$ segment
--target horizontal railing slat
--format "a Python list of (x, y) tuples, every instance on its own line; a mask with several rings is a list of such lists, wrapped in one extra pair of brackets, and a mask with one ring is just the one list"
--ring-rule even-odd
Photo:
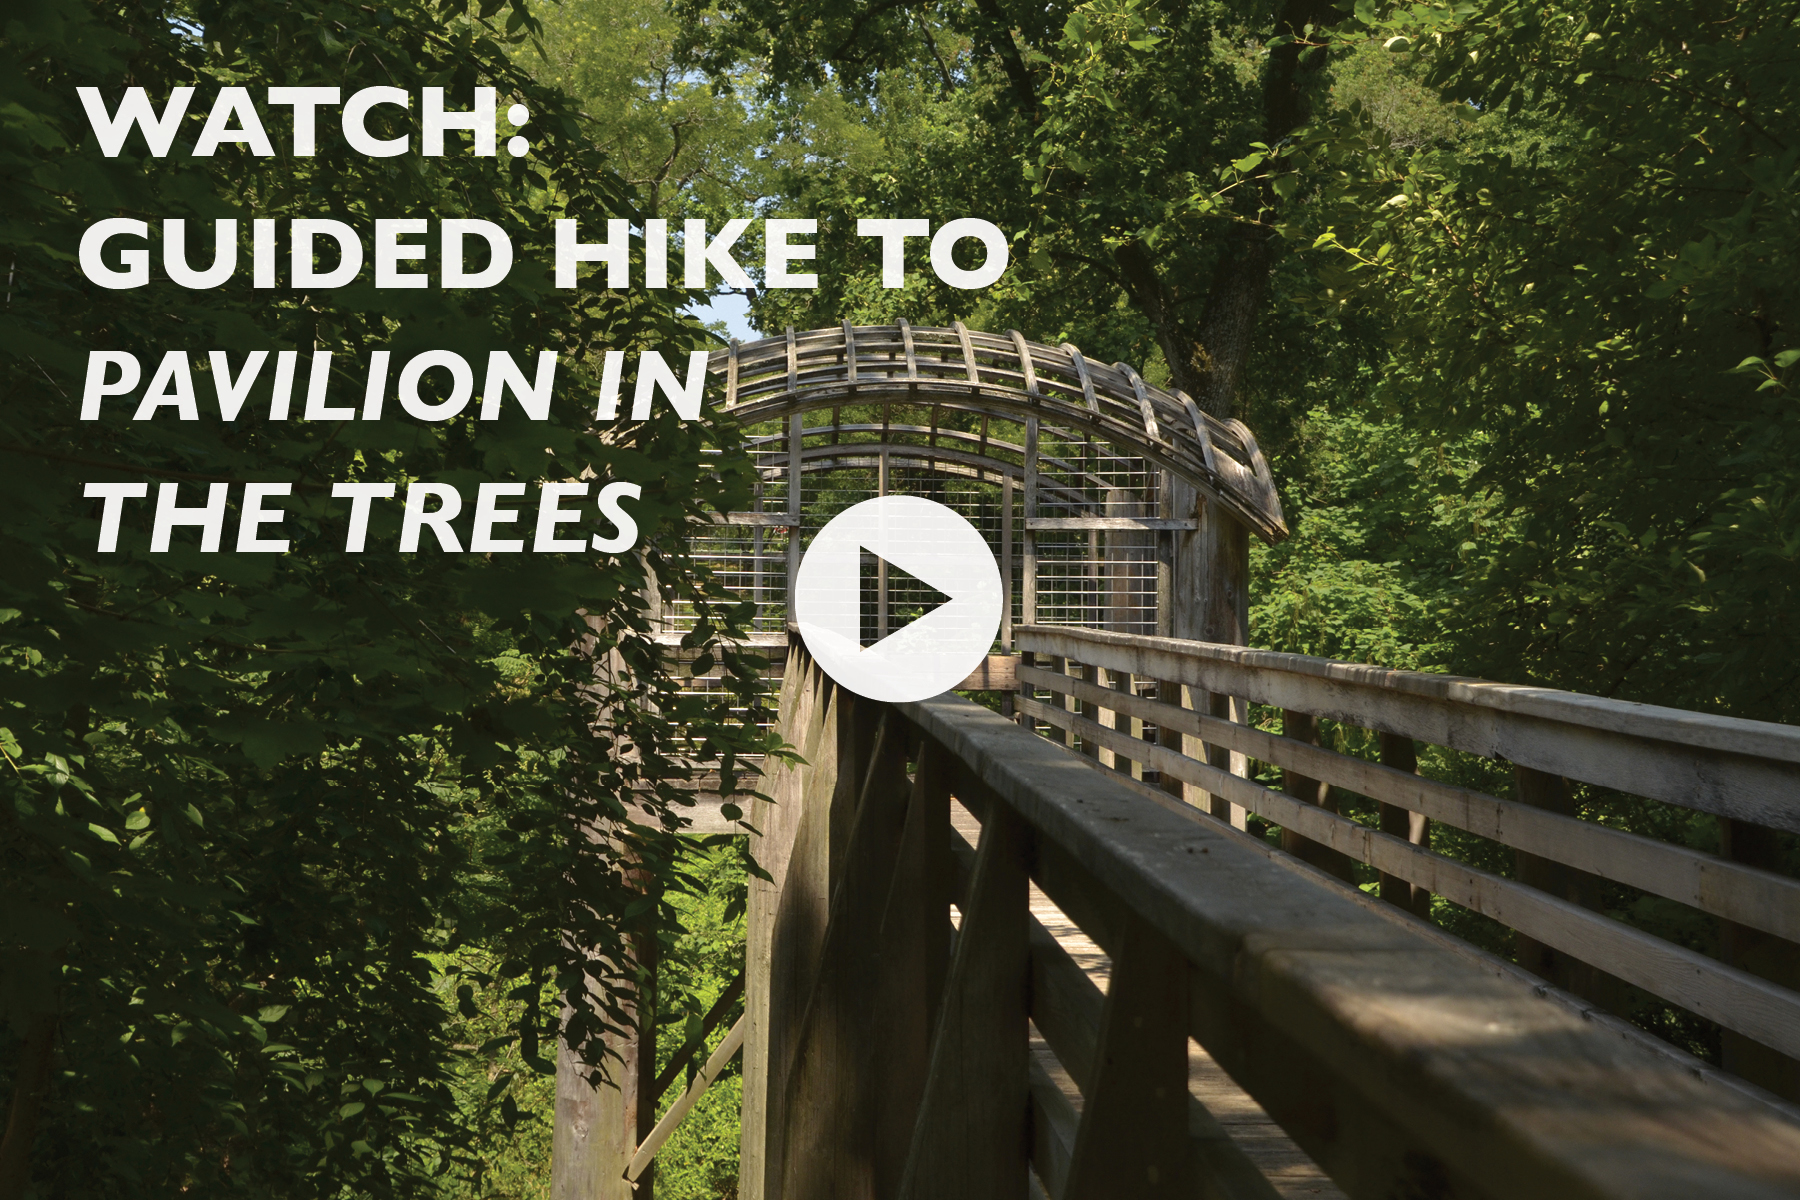
[(1386, 803), (1396, 805), (1521, 850), (1668, 898), (1789, 940), (1800, 941), (1800, 881), (1698, 851), (1461, 788), (1166, 703), (1085, 682), (1078, 678), (1022, 664), (1015, 668), (1019, 681), (1088, 701)]
[(1119, 778), (969, 702), (950, 696), (894, 706), (1033, 830), (1039, 864), (1053, 845), (1112, 897), (1179, 947), (1192, 966), (1193, 1033), (1231, 1075), (1352, 1195), (1388, 1194), (1416, 1161), (1472, 1194), (1691, 1198), (1770, 1196), (1800, 1188), (1800, 1124), (1754, 1096), (1702, 1080), (1681, 1064), (1542, 997), (1521, 979), (1480, 968), (1409, 922), (1379, 916), (1332, 881), (1283, 867), (1218, 821), (1156, 805)]
[(1487, 916), (1783, 1053), (1800, 1057), (1800, 994), (1526, 885), (1450, 859), (1161, 746), (1157, 746), (1023, 696), (1016, 702), (1021, 712), (1138, 759), (1173, 777), (1224, 797), (1259, 816)]
[(1800, 729), (1553, 691), (1413, 672), (1403, 672), (1245, 648), (1061, 627), (1021, 626), (1014, 631), (1019, 649), (1059, 656), (1386, 732), (1772, 828), (1800, 832)]

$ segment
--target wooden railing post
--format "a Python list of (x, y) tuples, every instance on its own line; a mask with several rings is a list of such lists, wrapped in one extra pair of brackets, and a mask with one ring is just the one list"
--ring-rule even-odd
[[(1097, 723), (1104, 723), (1102, 712), (1099, 705), (1088, 701), (1075, 702), (1074, 708), (1080, 715)], [(1100, 682), (1100, 668), (1091, 664), (1080, 664), (1080, 678), (1089, 683), (1098, 686)], [(1081, 751), (1084, 756), (1098, 760), (1100, 756), (1100, 746), (1090, 738), (1082, 738), (1081, 743)]]
[[(1514, 938), (1518, 965), (1559, 986), (1600, 1004), (1617, 998), (1610, 995), (1613, 990), (1593, 967), (1520, 933)], [(1558, 897), (1593, 909), (1598, 906), (1597, 879), (1560, 862), (1521, 851), (1515, 851), (1515, 872), (1519, 881)], [(1577, 816), (1577, 808), (1565, 778), (1515, 764), (1514, 771), (1516, 795), (1520, 802), (1568, 817)]]
[(949, 914), (954, 878), (950, 847), (951, 761), (939, 744), (927, 738), (921, 744), (896, 861), (881, 920), (879, 978), (875, 1027), (880, 1062), (874, 1158), (877, 1200), (889, 1200), (897, 1195), (926, 1082), (933, 1030), (949, 966), (951, 931)]
[[(839, 772), (861, 786), (838, 790), (855, 797), (853, 812), (833, 812), (833, 826), (850, 825), (840, 852), (833, 855), (831, 904), (812, 982), (798, 1020), (784, 1093), (781, 1162), (782, 1200), (872, 1200), (876, 1193), (873, 1154), (881, 1079), (878, 1048), (884, 1032), (877, 1020), (882, 958), (881, 921), (906, 817), (905, 730), (902, 721), (884, 710), (870, 747), (845, 755)], [(860, 743), (873, 702), (861, 701), (850, 719), (852, 741)]]
[(794, 766), (776, 765), (764, 786), (772, 801), (756, 801), (751, 821), (762, 833), (750, 846), (771, 880), (751, 879), (747, 909), (746, 1014), (740, 1190), (746, 1200), (775, 1200), (780, 1184), (780, 1131), (786, 1127), (785, 1086), (803, 1006), (811, 989), (828, 921), (834, 818), (841, 781), (846, 749), (855, 743), (850, 734), (849, 696), (817, 669), (797, 636), (791, 641), (783, 692), (780, 729), (807, 762)]
[(1031, 837), (1027, 826), (1004, 803), (988, 803), (974, 873), (933, 1038), (928, 1072), (899, 1193), (901, 1200), (1025, 1200), (1029, 1143), (1027, 1020), (1029, 1009), (1028, 878)]
[[(1380, 803), (1379, 808), (1380, 829), (1384, 833), (1405, 839), (1412, 845), (1430, 847), (1430, 821), (1423, 815), (1392, 804)], [(1383, 900), (1409, 911), (1422, 919), (1430, 919), (1431, 895), (1428, 889), (1411, 884), (1396, 876), (1384, 872), (1379, 875), (1379, 894)], [(1381, 764), (1410, 773), (1417, 773), (1417, 754), (1413, 739), (1383, 731), (1379, 736)]]
[[(1723, 961), (1787, 987), (1800, 990), (1800, 945), (1728, 920), (1719, 921)], [(1723, 1067), (1787, 1099), (1800, 1102), (1800, 1061), (1768, 1048), (1747, 1037), (1728, 1029), (1723, 1030), (1721, 1062)], [(1730, 860), (1773, 871), (1780, 870), (1780, 846), (1774, 830), (1725, 817), (1721, 823), (1721, 854)]]
[[(1352, 861), (1347, 855), (1304, 837), (1292, 830), (1284, 828), (1281, 833), (1281, 849), (1349, 883), (1353, 883)], [(1329, 784), (1284, 768), (1283, 773), (1283, 790), (1295, 798), (1334, 813), (1338, 812), (1338, 804)], [(1309, 714), (1290, 710), (1283, 710), (1283, 736), (1311, 745), (1318, 745), (1321, 738), (1317, 720)]]
[(1084, 1089), (1085, 1101), (1062, 1200), (1131, 1200), (1194, 1195), (1194, 1179), (1190, 1154), (1188, 1078), (1188, 963), (1174, 945), (1139, 917), (1129, 922), (1113, 966), (1091, 1084)]

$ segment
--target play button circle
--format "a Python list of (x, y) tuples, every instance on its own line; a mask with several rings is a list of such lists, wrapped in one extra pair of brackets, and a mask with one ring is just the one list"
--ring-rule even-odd
[[(799, 566), (793, 605), (796, 623), (817, 663), (839, 684), (860, 695), (887, 703), (922, 700), (953, 688), (981, 664), (991, 647), (1001, 620), (1002, 586), (996, 561), (979, 531), (953, 509), (916, 496), (886, 496), (859, 503), (839, 514), (814, 537)], [(861, 556), (864, 549), (949, 597), (947, 601), (868, 647), (861, 645)]]

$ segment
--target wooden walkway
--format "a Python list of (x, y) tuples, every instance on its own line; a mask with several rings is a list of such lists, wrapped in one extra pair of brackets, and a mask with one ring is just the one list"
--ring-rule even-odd
[[(1345, 1200), (1345, 1195), (1196, 1041), (1188, 1039), (1188, 1081), (1190, 1094), (1217, 1124), (1219, 1136), (1228, 1137), (1264, 1177), (1260, 1181), (1241, 1176), (1236, 1187), (1219, 1193), (1221, 1200)], [(1104, 993), (1108, 988), (1112, 965), (1110, 957), (1034, 883), (1030, 885), (1030, 914)], [(1043, 1037), (1033, 1027), (1030, 1039), (1031, 1054), (1037, 1065), (1061, 1091), (1078, 1117), (1084, 1107), (1081, 1093)], [(971, 855), (979, 839), (981, 826), (977, 818), (959, 802), (952, 801), (951, 824)], [(961, 918), (953, 909), (953, 924)]]

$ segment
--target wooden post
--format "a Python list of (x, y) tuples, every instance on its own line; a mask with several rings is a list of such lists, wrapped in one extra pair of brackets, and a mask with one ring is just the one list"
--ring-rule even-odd
[[(1800, 946), (1755, 929), (1721, 919), (1720, 926), (1722, 957), (1728, 963), (1787, 987), (1800, 990)], [(1721, 1062), (1724, 1068), (1791, 1101), (1800, 1101), (1800, 1062), (1730, 1030), (1723, 1030)], [(1725, 858), (1772, 871), (1781, 870), (1779, 839), (1771, 829), (1721, 817), (1721, 853)]]
[(1126, 1200), (1194, 1196), (1196, 1187), (1190, 1157), (1188, 1071), (1188, 963), (1172, 943), (1136, 916), (1127, 925), (1106, 996), (1104, 1018), (1062, 1200)]
[(788, 491), (787, 502), (788, 534), (786, 572), (787, 576), (787, 598), (786, 605), (788, 621), (793, 622), (793, 603), (802, 549), (803, 499), (803, 415), (795, 414), (788, 419)]
[[(1189, 484), (1170, 478), (1171, 511), (1178, 515), (1193, 514), (1198, 527), (1192, 531), (1177, 531), (1173, 536), (1171, 631), (1172, 637), (1239, 645), (1248, 643), (1248, 530), (1214, 504), (1206, 503)], [(1246, 756), (1183, 735), (1183, 753), (1240, 776), (1249, 774)], [(1248, 724), (1248, 705), (1240, 698), (1195, 692), (1188, 705), (1227, 720)], [(1246, 815), (1242, 808), (1198, 789), (1188, 788), (1189, 803), (1203, 803), (1213, 815), (1243, 829)]]
[[(656, 1124), (655, 982), (658, 940), (653, 929), (630, 937), (638, 993), (631, 998), (615, 997), (633, 1027), (603, 1037), (607, 1077), (597, 1087), (591, 1082), (594, 1066), (583, 1062), (563, 1040), (558, 1042), (550, 1192), (551, 1200), (652, 1200), (654, 1187), (654, 1166), (643, 1174), (635, 1188), (623, 1177), (641, 1140)], [(564, 1023), (571, 1014), (565, 1006)]]
[[(1516, 957), (1520, 966), (1569, 991), (1616, 1012), (1625, 1006), (1620, 982), (1587, 963), (1515, 931)], [(1515, 873), (1520, 882), (1589, 908), (1600, 907), (1599, 880), (1591, 874), (1550, 859), (1515, 850)], [(1515, 793), (1520, 802), (1565, 816), (1577, 817), (1577, 807), (1565, 778), (1514, 764)]]
[(819, 979), (830, 922), (832, 898), (844, 881), (862, 784), (871, 760), (881, 706), (839, 689), (814, 664), (797, 635), (791, 639), (784, 683), (781, 730), (807, 760), (795, 768), (775, 768), (766, 786), (774, 802), (756, 801), (752, 821), (765, 832), (751, 846), (774, 882), (752, 880), (747, 915), (746, 1018), (740, 1195), (774, 1200), (782, 1195), (793, 1064), (806, 1036), (805, 1012)]
[(1004, 804), (994, 799), (987, 806), (973, 877), (933, 1039), (929, 1069), (899, 1193), (900, 1200), (1025, 1200), (1028, 1174), (1029, 1135), (1027, 1014), (1029, 1005), (1028, 910), (1029, 830)]
[(954, 883), (949, 837), (951, 764), (947, 752), (928, 738), (921, 744), (892, 881), (881, 920), (877, 1031), (881, 1064), (874, 1155), (877, 1200), (889, 1200), (897, 1194), (927, 1078), (932, 1034), (948, 971), (951, 934), (949, 911)]
[[(767, 1178), (770, 1168), (769, 1131), (780, 1129), (778, 1084), (786, 1079), (790, 1028), (810, 982), (806, 965), (816, 960), (816, 942), (825, 929), (826, 905), (824, 873), (799, 838), (809, 799), (829, 805), (808, 794), (819, 770), (835, 773), (837, 744), (835, 733), (837, 690), (811, 662), (802, 641), (792, 636), (784, 669), (779, 729), (808, 761), (802, 765), (774, 764), (761, 789), (772, 799), (752, 802), (752, 824), (762, 832), (750, 840), (751, 853), (771, 878), (748, 880), (746, 954), (746, 1014), (741, 1121), (740, 1195), (749, 1200), (772, 1200), (775, 1190)], [(803, 860), (798, 870), (793, 869), (797, 851)]]
[[(1078, 701), (1070, 706), (1080, 715), (1096, 723), (1105, 724), (1105, 718), (1099, 705), (1090, 701)], [(1091, 664), (1081, 664), (1079, 678), (1092, 685), (1097, 686), (1101, 685), (1101, 675), (1100, 668)], [(1097, 742), (1084, 736), (1081, 740), (1081, 753), (1085, 756), (1098, 761), (1101, 757), (1101, 749)]]
[(1031, 525), (1038, 514), (1038, 454), (1039, 424), (1036, 415), (1026, 418), (1023, 463), (1023, 512), (1021, 583), (1021, 623), (1028, 625), (1036, 624), (1038, 592), (1036, 534)]
[(1004, 475), (1002, 482), (1001, 521), (1001, 548), (1000, 559), (1002, 586), (1002, 618), (1000, 641), (1003, 648), (1010, 651), (1015, 649), (1013, 633), (1013, 557), (1014, 523), (1013, 515), (1014, 489), (1012, 475)]
[[(877, 584), (877, 641), (888, 636), (890, 618), (888, 564), (885, 559), (877, 558), (876, 564)], [(887, 497), (889, 486), (889, 449), (884, 445), (879, 453), (877, 491), (879, 497)]]
[[(1345, 854), (1303, 837), (1288, 828), (1281, 831), (1281, 849), (1349, 883), (1353, 883), (1352, 860)], [(1283, 791), (1302, 801), (1335, 813), (1339, 807), (1329, 785), (1283, 768)], [(1290, 710), (1283, 710), (1283, 736), (1312, 745), (1319, 745), (1320, 733), (1317, 720), (1309, 714)]]
[[(883, 954), (881, 923), (906, 818), (905, 733), (899, 717), (884, 714), (873, 746), (839, 767), (861, 782), (853, 814), (832, 824), (851, 827), (840, 853), (834, 854), (831, 906), (812, 985), (797, 1023), (784, 1101), (785, 1122), (780, 1135), (783, 1200), (875, 1200), (876, 1182), (873, 1170), (879, 1096), (886, 1086), (880, 1070), (879, 1045), (886, 1032), (877, 1021)], [(865, 702), (851, 723), (862, 726), (861, 714), (876, 707)]]
[[(1397, 806), (1383, 803), (1379, 807), (1380, 830), (1384, 833), (1404, 838), (1413, 845), (1430, 847), (1430, 821), (1423, 815)], [(1431, 895), (1429, 890), (1383, 872), (1379, 877), (1379, 894), (1383, 900), (1402, 908), (1423, 919), (1430, 919)], [(1384, 732), (1379, 734), (1381, 763), (1412, 774), (1417, 772), (1416, 748), (1411, 738)]]

